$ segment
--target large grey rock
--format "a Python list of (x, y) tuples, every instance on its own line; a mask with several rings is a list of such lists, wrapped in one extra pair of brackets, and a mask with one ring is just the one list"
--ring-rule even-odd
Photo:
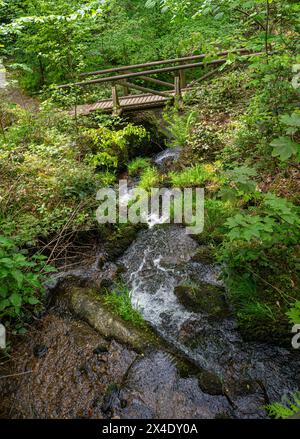
[(149, 335), (145, 335), (147, 331), (143, 331), (143, 333), (123, 320), (105, 306), (101, 300), (100, 296), (92, 289), (79, 288), (75, 287), (70, 289), (65, 295), (65, 299), (71, 311), (87, 322), (104, 337), (110, 339), (114, 339), (138, 349), (143, 349), (154, 343), (154, 336)]

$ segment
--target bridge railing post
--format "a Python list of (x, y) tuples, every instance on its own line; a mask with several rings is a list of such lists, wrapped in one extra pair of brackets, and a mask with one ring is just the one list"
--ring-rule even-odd
[(117, 85), (114, 82), (112, 85), (112, 92), (113, 110), (113, 115), (116, 116), (120, 115), (121, 111), (121, 107), (118, 95)]
[(180, 76), (176, 74), (175, 79), (174, 85), (175, 91), (175, 104), (180, 110), (183, 109), (183, 102), (182, 93)]
[[(180, 82), (181, 87), (183, 90), (186, 86), (187, 85), (186, 80), (186, 72), (183, 68), (182, 70), (179, 70)], [(180, 65), (184, 65), (185, 64), (184, 62), (180, 62)]]
[[(131, 93), (130, 92), (128, 86), (125, 85), (126, 81), (126, 80), (127, 79), (123, 80), (124, 84), (123, 87), (124, 95), (127, 96)], [(125, 73), (131, 73), (131, 71), (125, 71)]]

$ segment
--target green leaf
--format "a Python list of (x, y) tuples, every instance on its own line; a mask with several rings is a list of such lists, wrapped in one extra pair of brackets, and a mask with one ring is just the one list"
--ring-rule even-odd
[(290, 323), (295, 324), (300, 324), (300, 301), (296, 301), (291, 309), (285, 314), (288, 316)]
[(232, 201), (236, 199), (238, 195), (238, 193), (236, 190), (229, 188), (221, 188), (218, 193), (219, 197), (223, 199), (225, 201)]
[(293, 141), (288, 137), (283, 137), (283, 136), (279, 138), (274, 140), (270, 145), (274, 147), (273, 151), (272, 156), (275, 157), (279, 156), (280, 160), (284, 161), (288, 160), (291, 156), (296, 155), (299, 153), (300, 148), (300, 144), (297, 143)]
[(36, 297), (32, 296), (33, 297), (29, 297), (27, 301), (30, 305), (36, 305), (40, 303), (40, 302)]
[(3, 247), (9, 248), (13, 246), (13, 245), (12, 241), (7, 238), (6, 238), (2, 236), (0, 236), (0, 246), (5, 246)]
[(0, 259), (0, 266), (3, 265), (8, 268), (12, 268), (14, 265), (14, 263), (12, 259), (8, 258), (4, 258)]
[(21, 335), (23, 335), (27, 333), (28, 332), (26, 328), (22, 327), (20, 328), (18, 328), (17, 333)]
[(10, 306), (10, 303), (8, 299), (3, 299), (5, 300), (1, 300), (0, 303), (0, 311), (2, 311)]
[(23, 273), (19, 270), (15, 269), (16, 270), (12, 270), (11, 273), (12, 276), (16, 281), (19, 288), (21, 287), (24, 279), (24, 277)]
[(285, 115), (281, 116), (281, 121), (287, 125), (293, 127), (295, 127), (300, 128), (300, 114), (295, 112), (291, 116), (289, 115)]
[(1, 285), (0, 286), (0, 297), (5, 298), (6, 298), (6, 297), (8, 293), (8, 289), (7, 285), (3, 284)]
[(9, 298), (12, 305), (17, 308), (20, 307), (21, 307), (22, 303), (22, 299), (21, 295), (17, 294), (18, 293), (14, 293), (9, 297), (11, 298)]

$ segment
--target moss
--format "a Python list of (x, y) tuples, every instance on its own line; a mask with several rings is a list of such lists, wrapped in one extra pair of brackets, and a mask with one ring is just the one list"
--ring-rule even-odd
[(108, 227), (105, 232), (103, 237), (106, 241), (105, 246), (105, 251), (107, 252), (110, 259), (115, 259), (122, 255), (132, 243), (135, 239), (139, 231), (146, 227), (142, 224), (133, 225), (129, 224), (124, 224), (116, 228)]
[(129, 291), (126, 285), (120, 283), (115, 285), (112, 291), (106, 290), (106, 294), (103, 298), (104, 303), (109, 307), (109, 309), (118, 315), (124, 320), (130, 322), (137, 327), (146, 329), (147, 325), (140, 312), (134, 308), (132, 305)]
[(210, 394), (211, 395), (219, 395), (224, 393), (223, 388), (223, 384), (221, 378), (216, 374), (212, 372), (208, 371), (203, 371), (198, 374), (198, 379), (200, 388), (206, 393)]
[(226, 318), (230, 313), (226, 302), (223, 288), (217, 286), (204, 283), (182, 283), (175, 288), (175, 292), (180, 302), (188, 309), (195, 312), (204, 312), (215, 318)]
[(212, 249), (209, 247), (205, 246), (201, 246), (197, 252), (193, 257), (192, 260), (195, 262), (197, 262), (209, 265), (209, 264), (213, 264), (215, 261), (214, 257), (212, 253)]

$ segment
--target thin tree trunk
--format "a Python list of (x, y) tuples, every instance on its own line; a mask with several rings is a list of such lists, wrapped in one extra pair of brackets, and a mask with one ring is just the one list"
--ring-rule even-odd
[(266, 0), (266, 9), (267, 15), (266, 19), (265, 38), (265, 47), (267, 59), (267, 63), (269, 63), (269, 40), (270, 22), (270, 5), (269, 0)]

